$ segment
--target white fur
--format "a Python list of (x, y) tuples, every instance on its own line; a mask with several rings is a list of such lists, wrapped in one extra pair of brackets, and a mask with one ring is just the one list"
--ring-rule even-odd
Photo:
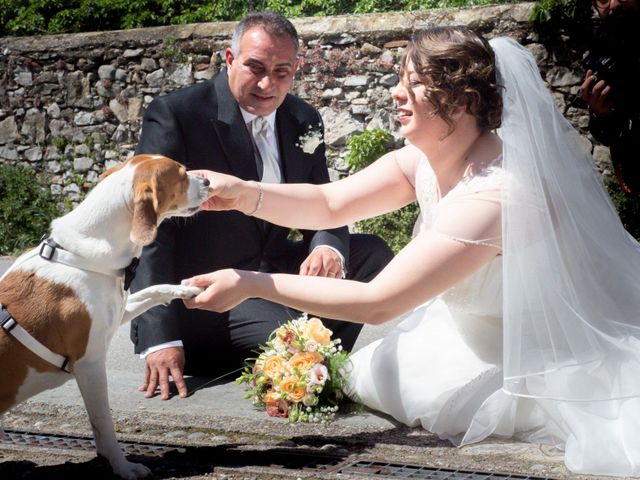
[[(108, 345), (121, 324), (157, 305), (169, 303), (172, 299), (193, 297), (200, 292), (200, 288), (177, 285), (155, 285), (129, 296), (123, 289), (123, 279), (81, 270), (40, 258), (35, 250), (19, 257), (10, 269), (31, 271), (50, 281), (68, 286), (84, 304), (91, 318), (91, 325), (86, 355), (74, 364), (74, 374), (83, 398), (90, 420), (98, 453), (108, 459), (115, 473), (125, 479), (138, 479), (151, 473), (145, 466), (128, 462), (117, 443), (108, 401), (105, 363)], [(129, 265), (133, 258), (140, 255), (142, 248), (131, 241), (134, 166), (129, 165), (108, 176), (93, 189), (82, 203), (70, 213), (52, 222), (51, 237), (66, 249), (80, 256), (97, 261), (106, 269), (122, 269)], [(57, 387), (72, 377), (62, 371), (55, 373), (40, 373), (31, 370), (17, 397), (22, 401), (42, 391)], [(189, 185), (186, 204), (181, 206), (179, 210), (162, 215), (159, 221), (170, 216), (187, 216), (193, 214), (208, 194), (208, 187), (201, 177), (189, 174)]]

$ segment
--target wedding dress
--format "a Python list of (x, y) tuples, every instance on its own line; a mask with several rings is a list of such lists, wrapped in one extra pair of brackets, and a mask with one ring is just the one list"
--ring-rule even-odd
[[(415, 170), (416, 195), (422, 212), (417, 230), (436, 227), (452, 241), (492, 245), (502, 253), (456, 286), (405, 315), (405, 319), (385, 337), (355, 352), (346, 390), (351, 397), (410, 426), (421, 426), (458, 446), (480, 441), (491, 435), (551, 444), (565, 450), (565, 464), (573, 472), (623, 476), (640, 475), (640, 245), (625, 231), (578, 136), (558, 110), (544, 84), (531, 54), (511, 39), (492, 39), (498, 70), (498, 83), (504, 86), (503, 126), (497, 131), (503, 142), (502, 156), (488, 168), (464, 180), (440, 200), (435, 193), (433, 173), (424, 158)], [(497, 235), (479, 235), (477, 229), (466, 227), (495, 214), (495, 205), (500, 205), (502, 226)]]
[[(401, 323), (383, 338), (352, 354), (353, 369), (349, 377), (349, 393), (370, 408), (385, 412), (407, 425), (422, 427), (457, 444), (469, 443), (463, 440), (475, 414), (488, 396), (502, 387), (502, 256), (498, 254), (495, 258), (462, 282), (409, 313)], [(413, 234), (429, 228), (441, 217), (451, 217), (452, 210), (463, 204), (475, 219), (482, 210), (490, 217), (494, 212), (486, 208), (488, 201), (499, 207), (505, 173), (501, 167), (501, 159), (496, 159), (490, 167), (460, 183), (442, 199), (438, 199), (435, 174), (424, 156), (416, 166), (414, 183), (421, 214)], [(499, 254), (501, 242), (499, 237), (481, 238), (461, 232), (439, 231), (453, 242), (483, 243), (494, 246)]]

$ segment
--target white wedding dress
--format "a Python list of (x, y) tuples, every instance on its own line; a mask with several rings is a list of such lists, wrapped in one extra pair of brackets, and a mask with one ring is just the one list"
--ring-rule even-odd
[[(353, 398), (374, 409), (389, 414), (401, 422), (411, 426), (420, 426), (459, 445), (481, 439), (476, 428), (470, 430), (471, 425), (478, 422), (483, 432), (497, 431), (512, 436), (514, 425), (498, 425), (503, 419), (477, 415), (486, 399), (502, 389), (502, 257), (498, 254), (493, 260), (459, 284), (409, 313), (401, 323), (383, 338), (366, 346), (352, 355), (352, 369), (347, 390)], [(427, 160), (423, 156), (415, 170), (414, 184), (421, 213), (415, 228), (415, 233), (431, 227), (438, 217), (451, 214), (451, 205), (464, 203), (469, 212), (494, 212), (485, 208), (488, 201), (496, 204), (498, 208), (505, 175), (498, 159), (492, 166), (461, 182), (442, 199), (438, 200), (435, 176)], [(448, 235), (451, 241), (490, 244), (500, 249), (500, 238), (475, 238), (458, 231), (455, 236)]]
[(532, 54), (512, 39), (498, 37), (490, 42), (496, 56), (498, 83), (504, 87), (502, 127), (497, 131), (503, 142), (502, 157), (489, 168), (463, 180), (442, 199), (438, 199), (434, 175), (425, 158), (406, 177), (413, 180), (422, 216), (416, 230), (429, 229), (454, 241), (495, 246), (501, 254), (459, 284), (407, 314), (405, 319), (385, 337), (355, 352), (346, 390), (349, 396), (410, 426), (420, 426), (459, 445), (480, 441), (492, 435), (555, 445), (565, 451), (565, 463), (572, 472), (624, 476), (640, 475), (640, 245), (625, 231), (594, 168), (591, 154), (584, 149), (577, 133), (557, 109), (539, 73)]

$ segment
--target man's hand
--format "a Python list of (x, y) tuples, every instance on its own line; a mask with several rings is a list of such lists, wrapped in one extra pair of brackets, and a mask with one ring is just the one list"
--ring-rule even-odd
[(146, 399), (154, 396), (158, 386), (160, 386), (161, 400), (168, 400), (170, 397), (169, 377), (172, 377), (177, 388), (180, 397), (186, 397), (188, 392), (183, 376), (185, 361), (184, 349), (181, 347), (170, 347), (151, 353), (145, 358), (146, 364), (144, 383), (137, 389), (145, 394)]
[(594, 114), (598, 116), (605, 116), (610, 112), (611, 102), (609, 95), (611, 88), (604, 80), (598, 81), (591, 70), (588, 70), (584, 81), (580, 89), (582, 98), (586, 101), (589, 107)]
[(343, 276), (342, 263), (338, 254), (333, 249), (325, 247), (318, 247), (313, 250), (301, 265), (299, 272), (300, 275), (316, 276), (322, 276), (332, 278), (342, 278)]

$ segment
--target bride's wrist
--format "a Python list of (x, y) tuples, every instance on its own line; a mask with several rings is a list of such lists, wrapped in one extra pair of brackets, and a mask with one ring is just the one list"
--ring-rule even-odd
[(239, 272), (239, 286), (243, 294), (247, 298), (252, 298), (257, 297), (262, 298), (261, 294), (265, 293), (262, 287), (262, 283), (265, 279), (264, 278), (267, 274), (260, 272), (243, 270)]
[(264, 192), (261, 183), (252, 180), (246, 182), (248, 189), (248, 195), (246, 195), (246, 205), (242, 212), (249, 216), (253, 216), (261, 209), (264, 196)]

